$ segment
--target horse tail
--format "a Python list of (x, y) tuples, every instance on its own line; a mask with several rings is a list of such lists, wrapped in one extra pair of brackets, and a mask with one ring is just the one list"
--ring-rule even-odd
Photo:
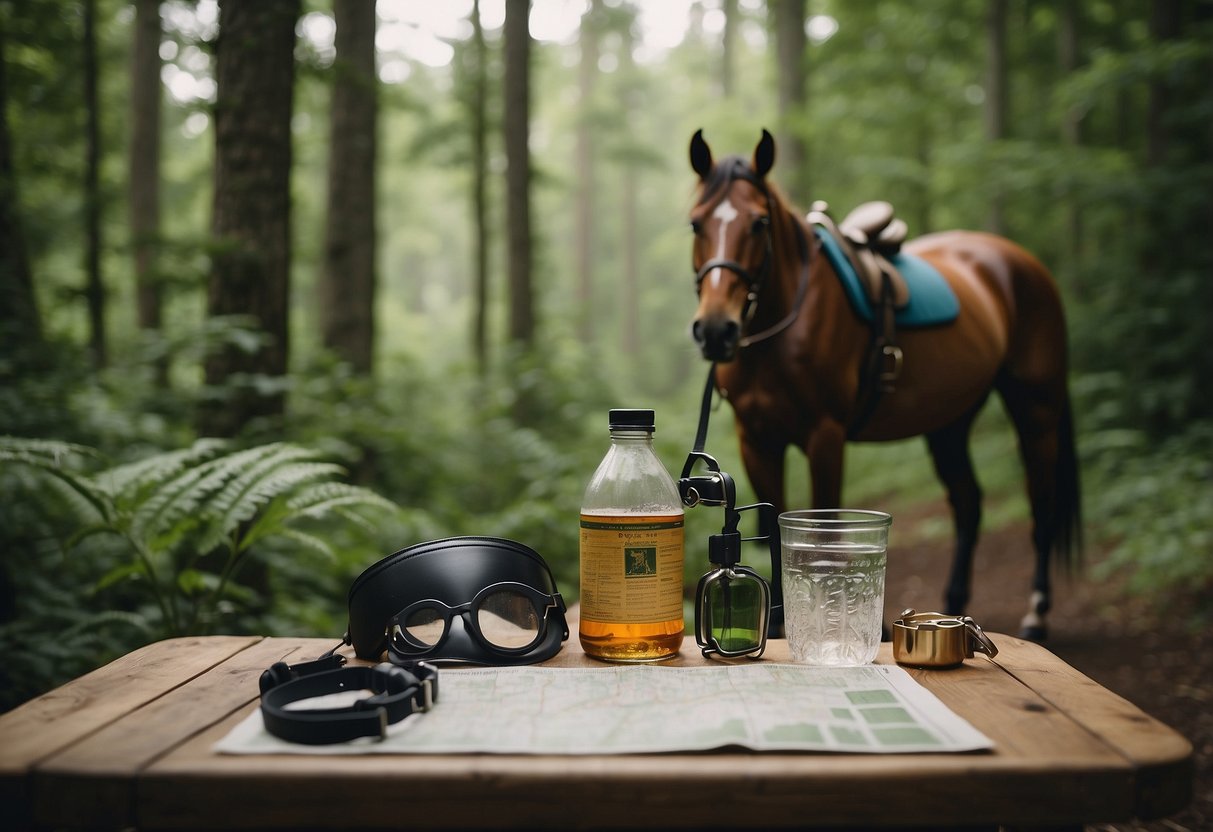
[(1055, 508), (1052, 545), (1064, 570), (1071, 572), (1081, 568), (1083, 544), (1080, 479), (1071, 402), (1067, 392), (1060, 415), (1057, 436), (1057, 455), (1055, 473)]

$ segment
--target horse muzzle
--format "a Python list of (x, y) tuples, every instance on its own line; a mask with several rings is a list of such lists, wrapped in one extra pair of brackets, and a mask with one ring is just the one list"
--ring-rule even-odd
[(691, 335), (700, 349), (702, 356), (707, 360), (717, 362), (729, 362), (735, 358), (739, 347), (742, 326), (738, 320), (725, 315), (714, 315), (697, 318), (693, 321), (691, 327)]

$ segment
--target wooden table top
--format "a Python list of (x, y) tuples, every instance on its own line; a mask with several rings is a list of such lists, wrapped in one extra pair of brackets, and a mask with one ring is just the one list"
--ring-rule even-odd
[[(0, 826), (200, 828), (431, 828), (550, 827), (926, 826), (957, 824), (1061, 825), (1164, 817), (1186, 806), (1192, 791), (1192, 748), (1186, 739), (1036, 645), (994, 633), (998, 659), (977, 658), (951, 670), (911, 670), (913, 677), (996, 744), (992, 752), (957, 754), (800, 754), (727, 750), (703, 753), (595, 756), (437, 755), (400, 756), (218, 755), (210, 747), (257, 707), (259, 674), (273, 662), (312, 659), (333, 644), (331, 640), (221, 636), (176, 639), (148, 645), (0, 717), (0, 797), (6, 810)], [(584, 656), (574, 634), (551, 666), (602, 666)], [(690, 637), (673, 665), (705, 664)], [(763, 660), (787, 660), (786, 643), (773, 640)], [(876, 661), (893, 662), (887, 642)]]

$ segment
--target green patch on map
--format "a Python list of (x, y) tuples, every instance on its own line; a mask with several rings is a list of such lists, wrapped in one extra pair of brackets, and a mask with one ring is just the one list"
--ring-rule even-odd
[(915, 721), (904, 708), (900, 707), (863, 708), (860, 712), (866, 722), (870, 724), (911, 723)]
[(849, 721), (854, 719), (854, 712), (848, 708), (831, 708), (831, 715), (836, 719), (848, 720)]
[(936, 746), (941, 745), (941, 740), (922, 728), (915, 726), (902, 726), (900, 727), (890, 727), (874, 728), (873, 733), (880, 745), (890, 746), (905, 745), (927, 745)]
[(838, 744), (845, 746), (865, 746), (869, 745), (867, 737), (860, 731), (854, 728), (843, 726), (830, 726), (829, 730)]
[(803, 742), (822, 743), (824, 738), (819, 727), (815, 725), (804, 723), (791, 723), (773, 726), (764, 731), (764, 739), (774, 743), (798, 743)]
[(897, 701), (895, 696), (891, 691), (883, 689), (869, 690), (847, 691), (846, 695), (851, 704), (860, 705), (891, 704)]

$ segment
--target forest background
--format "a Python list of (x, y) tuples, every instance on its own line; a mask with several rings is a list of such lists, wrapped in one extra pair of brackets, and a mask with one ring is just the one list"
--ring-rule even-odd
[[(702, 127), (717, 153), (749, 153), (764, 126), (779, 140), (774, 178), (799, 207), (825, 198), (839, 215), (865, 199), (890, 199), (916, 234), (955, 226), (1000, 230), (1035, 252), (1057, 275), (1067, 307), (1088, 539), (1106, 554), (1081, 580), (1118, 582), (1199, 626), (1213, 613), (1213, 353), (1206, 344), (1213, 304), (1213, 4), (1199, 0), (875, 0), (858, 4), (823, 0), (272, 0), (0, 1), (0, 639), (7, 656), (0, 683), (4, 709), (145, 642), (190, 631), (339, 636), (349, 581), (383, 554), (424, 539), (470, 532), (517, 538), (544, 554), (570, 602), (577, 590), (577, 513), (584, 486), (605, 449), (608, 407), (655, 407), (659, 456), (675, 472), (692, 442), (704, 367), (686, 332), (694, 301), (687, 216), (695, 183), (685, 157), (691, 132)], [(921, 441), (849, 448), (845, 501), (903, 514), (941, 495)], [(987, 497), (986, 528), (1026, 516), (1013, 433), (993, 401), (979, 422), (974, 457)], [(687, 585), (706, 567), (703, 542), (721, 520), (702, 509), (688, 513)], [(726, 407), (715, 414), (707, 446), (747, 491)], [(894, 533), (938, 540), (941, 593), (951, 529), (941, 504), (935, 517)], [(809, 504), (804, 465), (792, 464), (791, 503)]]

